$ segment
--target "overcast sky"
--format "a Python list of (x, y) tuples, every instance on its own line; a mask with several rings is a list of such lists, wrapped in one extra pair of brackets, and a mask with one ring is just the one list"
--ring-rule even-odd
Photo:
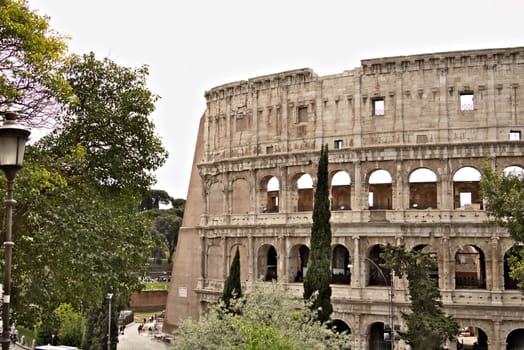
[(174, 198), (186, 198), (190, 172), (196, 138), (198, 122), (205, 109), (204, 92), (216, 86), (235, 81), (297, 68), (311, 68), (320, 75), (338, 73), (358, 67), (361, 59), (460, 50), (524, 46), (524, 1), (520, 0), (396, 0), (355, 1), (351, 0), (256, 0), (29, 0), (30, 8), (50, 17), (51, 28), (70, 37), (69, 46), (71, 52), (81, 54), (94, 51), (98, 58), (108, 57), (121, 65), (134, 67), (146, 64), (150, 66), (149, 88), (161, 97), (153, 116), (159, 134), (170, 155), (166, 165), (157, 172), (158, 183), (155, 188), (166, 190)]

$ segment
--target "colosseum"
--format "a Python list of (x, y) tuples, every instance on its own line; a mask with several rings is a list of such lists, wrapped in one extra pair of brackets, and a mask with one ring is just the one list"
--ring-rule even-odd
[(524, 100), (524, 47), (435, 53), (361, 60), (361, 66), (334, 75), (318, 76), (312, 69), (300, 69), (263, 76), (218, 86), (205, 93), (207, 107), (200, 121), (183, 225), (179, 237), (166, 313), (165, 329), (173, 329), (185, 318), (197, 319), (221, 294), (236, 248), (240, 249), (242, 286), (248, 291), (254, 284), (278, 281), (293, 295), (302, 296), (302, 277), (307, 273), (313, 193), (321, 144), (328, 144), (332, 235), (332, 299), (334, 324), (352, 333), (351, 348), (359, 350), (408, 349), (403, 340), (384, 336), (388, 325), (405, 328), (401, 313), (409, 309), (407, 282), (378, 267), (383, 246), (388, 243), (431, 252), (438, 259), (438, 270), (432, 272), (438, 283), (446, 313), (454, 316), (461, 326), (460, 336), (446, 345), (450, 348), (479, 349), (524, 349), (524, 297), (508, 273), (507, 258), (514, 243), (505, 230), (488, 222), (479, 188), (482, 169), (487, 162), (501, 172), (522, 173), (524, 165), (524, 144), (521, 139), (524, 126), (524, 112), (519, 106)]

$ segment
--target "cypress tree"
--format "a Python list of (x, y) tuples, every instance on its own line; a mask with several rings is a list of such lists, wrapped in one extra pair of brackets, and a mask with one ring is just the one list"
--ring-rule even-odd
[(230, 305), (230, 300), (234, 298), (238, 298), (242, 296), (242, 293), (240, 277), (240, 264), (239, 249), (237, 246), (236, 252), (234, 258), (230, 267), (229, 275), (225, 281), (223, 290), (222, 299), (225, 304), (228, 309)]
[(333, 310), (331, 302), (331, 289), (330, 285), (332, 273), (331, 268), (331, 229), (329, 220), (331, 216), (329, 200), (328, 171), (328, 147), (326, 145), (322, 147), (318, 166), (317, 177), (317, 184), (314, 197), (313, 217), (313, 221), (311, 229), (310, 250), (309, 258), (307, 266), (307, 273), (304, 279), (304, 297), (307, 301), (316, 292), (318, 293), (311, 306), (313, 311), (318, 312), (318, 320), (322, 322), (328, 321)]

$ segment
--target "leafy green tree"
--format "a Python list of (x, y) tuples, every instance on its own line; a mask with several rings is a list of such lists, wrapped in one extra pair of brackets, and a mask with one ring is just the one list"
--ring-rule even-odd
[(318, 318), (321, 322), (325, 322), (329, 319), (333, 309), (331, 302), (331, 288), (330, 286), (332, 273), (331, 270), (331, 227), (329, 222), (331, 215), (329, 204), (328, 161), (328, 148), (326, 144), (321, 151), (317, 175), (317, 185), (314, 197), (313, 220), (311, 231), (311, 248), (307, 268), (307, 273), (304, 279), (304, 297), (306, 300), (311, 298), (314, 293), (318, 293), (318, 295), (314, 300), (312, 307), (318, 311)]
[(139, 206), (140, 211), (156, 209), (160, 209), (160, 204), (167, 205), (172, 204), (173, 200), (166, 191), (160, 190), (153, 190), (155, 189), (149, 191), (141, 202)]
[[(166, 154), (147, 115), (153, 110), (153, 98), (144, 85), (146, 70), (134, 71), (107, 61), (96, 61), (91, 54), (82, 58), (78, 57), (70, 63), (69, 80), (78, 99), (69, 109), (75, 112), (76, 118), (65, 118), (62, 125), (35, 145), (28, 147), (25, 165), (18, 175), (17, 200), (13, 231), (17, 246), (13, 269), (15, 298), (13, 304), (18, 322), (29, 326), (37, 320), (49, 322), (48, 316), (61, 304), (68, 301), (74, 309), (90, 313), (87, 328), (95, 336), (103, 336), (107, 331), (97, 331), (99, 325), (96, 315), (104, 313), (103, 296), (110, 291), (119, 296), (114, 302), (115, 310), (126, 306), (132, 291), (141, 289), (141, 283), (133, 272), (142, 267), (153, 244), (150, 232), (152, 221), (138, 211), (137, 204), (155, 180), (151, 173), (164, 163)], [(82, 349), (99, 349), (97, 339), (89, 339), (94, 345)], [(99, 90), (98, 94), (88, 91)]]
[(507, 229), (512, 238), (517, 242), (524, 242), (524, 214), (523, 210), (524, 196), (524, 184), (523, 177), (515, 174), (509, 174), (506, 176), (498, 173), (487, 164), (483, 170), (483, 175), (480, 183), (482, 195), (485, 200), (485, 209), (496, 224)]
[(459, 325), (454, 319), (443, 312), (440, 291), (435, 280), (430, 277), (430, 272), (436, 269), (436, 259), (429, 254), (421, 251), (407, 251), (404, 246), (392, 246), (388, 244), (381, 256), (385, 261), (384, 266), (393, 270), (398, 277), (406, 276), (409, 282), (409, 292), (411, 300), (411, 313), (402, 313), (406, 322), (408, 330), (400, 333), (413, 350), (436, 350), (443, 349), (442, 344), (449, 338), (456, 336), (459, 330)]
[(524, 242), (524, 180), (522, 174), (506, 174), (498, 173), (486, 163), (483, 171), (483, 175), (480, 183), (482, 195), (485, 201), (485, 209), (494, 223), (501, 227), (506, 228), (511, 237), (517, 244), (512, 249), (508, 263), (510, 270), (510, 276), (518, 282), (518, 287), (524, 291), (524, 248), (519, 244)]
[[(31, 327), (38, 324), (42, 334), (57, 330), (60, 324), (55, 312), (66, 301), (73, 311), (82, 311), (88, 318), (86, 343), (82, 348), (86, 350), (104, 348), (107, 340), (102, 318), (107, 314), (103, 296), (110, 291), (114, 293), (113, 325), (117, 324), (117, 310), (127, 304), (132, 291), (141, 289), (141, 285), (134, 271), (141, 268), (153, 243), (150, 231), (152, 220), (138, 212), (137, 205), (154, 183), (154, 171), (164, 163), (167, 156), (150, 118), (157, 98), (146, 86), (147, 66), (134, 69), (120, 66), (108, 59), (98, 60), (93, 54), (65, 57), (66, 45), (64, 39), (49, 28), (48, 19), (30, 11), (25, 0), (0, 0), (0, 111), (17, 110), (25, 123), (35, 126), (52, 119), (56, 124), (55, 130), (36, 144), (28, 147), (24, 167), (17, 176), (16, 205), (13, 220), (13, 234), (16, 245), (13, 272), (12, 306), (17, 323)], [(1, 176), (0, 185), (5, 185), (5, 179)]]
[[(152, 231), (153, 235), (156, 239), (156, 245), (153, 252), (156, 257), (164, 250), (167, 245), (168, 255), (168, 263), (171, 263), (176, 247), (178, 238), (179, 230), (181, 226), (184, 213), (185, 199), (174, 199), (167, 194), (167, 192), (159, 190), (153, 190), (148, 193), (139, 206), (139, 210), (149, 217), (153, 219), (153, 224)], [(151, 202), (170, 203), (172, 207), (168, 209), (157, 209)], [(156, 200), (151, 198), (157, 197)]]
[(216, 350), (234, 349), (238, 350), (279, 349), (287, 350), (310, 349), (349, 349), (350, 339), (349, 335), (336, 333), (316, 320), (316, 316), (309, 305), (300, 300), (290, 297), (280, 285), (276, 284), (257, 286), (252, 291), (241, 298), (231, 300), (232, 307), (239, 312), (230, 313), (223, 303), (219, 303), (211, 308), (208, 314), (199, 321), (185, 320), (175, 332), (175, 342), (173, 350), (211, 349)]
[(108, 59), (98, 60), (93, 53), (82, 56), (72, 56), (67, 63), (65, 76), (72, 88), (75, 98), (68, 106), (69, 115), (74, 117), (66, 118), (63, 123), (44, 139), (43, 146), (59, 156), (67, 155), (72, 147), (82, 146), (85, 150), (83, 166), (73, 169), (76, 173), (70, 175), (83, 177), (84, 181), (103, 186), (109, 189), (126, 190), (136, 193), (143, 197), (155, 181), (153, 172), (165, 162), (168, 155), (155, 131), (155, 127), (149, 116), (154, 110), (154, 103), (158, 99), (146, 86), (148, 71), (147, 65), (134, 69), (120, 66)]
[(33, 125), (39, 125), (48, 120), (60, 110), (61, 102), (65, 101), (70, 95), (70, 89), (63, 77), (61, 70), (67, 47), (64, 38), (50, 29), (47, 17), (43, 17), (28, 8), (27, 1), (23, 0), (1, 0), (0, 5), (0, 111), (17, 111), (19, 118)]
[(240, 256), (238, 246), (230, 268), (229, 274), (224, 283), (223, 293), (221, 299), (224, 303), (227, 308), (230, 308), (230, 304), (231, 299), (235, 299), (242, 296), (242, 291), (240, 275)]

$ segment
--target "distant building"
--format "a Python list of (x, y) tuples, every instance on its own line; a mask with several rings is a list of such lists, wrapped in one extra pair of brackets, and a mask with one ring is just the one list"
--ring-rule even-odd
[[(524, 299), (507, 273), (506, 254), (514, 243), (503, 229), (488, 223), (479, 191), (479, 182), (485, 161), (501, 170), (522, 172), (524, 148), (521, 138), (524, 127), (524, 47), (426, 54), (363, 60), (360, 67), (338, 74), (319, 77), (311, 69), (299, 69), (222, 85), (206, 92), (207, 107), (201, 120), (183, 224), (179, 237), (167, 307), (166, 328), (175, 328), (185, 317), (198, 318), (219, 296), (236, 249), (240, 248), (242, 281), (247, 291), (255, 284), (275, 279), (299, 298), (302, 294), (301, 279), (306, 273), (316, 171), (321, 144), (329, 144), (333, 245), (333, 317), (337, 325), (350, 330), (353, 336), (352, 349), (387, 349), (391, 346), (384, 338), (384, 327), (392, 315), (394, 323), (405, 327), (400, 314), (409, 307), (406, 280), (393, 277), (393, 298), (389, 300), (390, 272), (375, 269), (383, 244), (404, 244), (410, 249), (420, 249), (434, 253), (438, 260), (438, 271), (434, 271), (447, 313), (453, 315), (464, 329), (462, 340), (477, 340), (481, 349), (524, 348)], [(394, 348), (405, 348), (401, 339)]]

